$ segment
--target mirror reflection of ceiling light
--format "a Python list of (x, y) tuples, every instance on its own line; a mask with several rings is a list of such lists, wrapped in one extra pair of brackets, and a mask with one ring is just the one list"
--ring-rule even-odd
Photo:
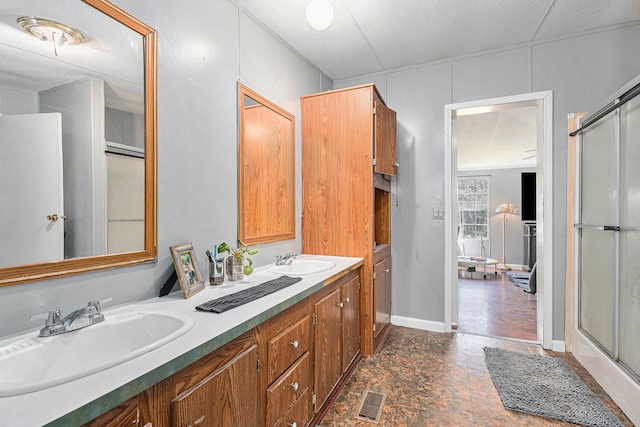
[(310, 0), (307, 6), (306, 13), (307, 20), (310, 26), (315, 29), (321, 31), (329, 27), (333, 19), (333, 8), (329, 0)]
[(42, 41), (47, 42), (52, 42), (55, 54), (57, 57), (57, 47), (76, 45), (80, 43), (84, 40), (84, 34), (80, 31), (67, 25), (52, 20), (27, 16), (23, 16), (16, 19), (19, 26), (30, 35), (37, 38)]

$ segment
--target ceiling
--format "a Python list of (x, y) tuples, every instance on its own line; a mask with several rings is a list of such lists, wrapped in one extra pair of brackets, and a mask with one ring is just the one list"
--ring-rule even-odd
[(233, 0), (247, 13), (263, 24), (332, 79), (336, 80), (369, 74), (466, 55), (562, 37), (596, 29), (640, 20), (640, 0), (399, 0), (330, 0), (334, 9), (334, 21), (325, 31), (314, 30), (307, 24), (305, 14), (308, 0)]
[(457, 159), (458, 170), (487, 170), (491, 169), (536, 167), (537, 161), (536, 151), (537, 139), (537, 110), (536, 101), (532, 100), (456, 111)]
[[(32, 92), (37, 92), (70, 83), (90, 76), (106, 80), (105, 96), (112, 101), (110, 106), (136, 112), (142, 110), (144, 72), (143, 55), (143, 41), (141, 36), (79, 0), (57, 0), (53, 1), (29, 0), (12, 1), (0, 0), (0, 86)], [(76, 28), (84, 33), (85, 39), (80, 45), (60, 47), (54, 52), (53, 43), (41, 41), (27, 34), (17, 25), (16, 20), (19, 16), (33, 16), (54, 20)]]
[[(598, 29), (640, 21), (640, 0), (365, 0), (329, 0), (334, 7), (334, 21), (325, 31), (316, 31), (306, 23), (306, 6), (310, 0), (232, 0), (249, 15), (269, 29), (333, 80), (347, 79), (452, 58), (560, 38)], [(515, 103), (478, 114), (459, 114), (457, 120), (458, 170), (470, 170), (536, 166), (536, 105)]]

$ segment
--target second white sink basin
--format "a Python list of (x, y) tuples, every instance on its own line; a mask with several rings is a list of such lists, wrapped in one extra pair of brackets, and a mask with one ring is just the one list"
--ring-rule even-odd
[(320, 260), (294, 259), (290, 264), (282, 265), (274, 265), (268, 268), (268, 271), (274, 273), (288, 275), (304, 275), (313, 274), (328, 270), (335, 267), (335, 263), (328, 261)]
[(35, 391), (62, 384), (111, 367), (144, 354), (169, 342), (189, 331), (194, 325), (192, 318), (171, 313), (170, 312), (132, 312), (120, 314), (106, 315), (103, 322), (85, 328), (55, 336), (43, 338), (34, 333), (23, 339), (0, 348), (0, 397), (11, 396)]

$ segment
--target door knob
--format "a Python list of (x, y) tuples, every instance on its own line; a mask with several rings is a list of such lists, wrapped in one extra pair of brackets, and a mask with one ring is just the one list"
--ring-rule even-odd
[(294, 389), (292, 390), (297, 391), (299, 387), (299, 384), (296, 382), (289, 385)]
[(350, 301), (351, 300), (347, 297), (345, 300), (345, 303), (349, 303)]
[(294, 349), (297, 349), (299, 345), (299, 343), (296, 339), (296, 341), (290, 342), (290, 343)]

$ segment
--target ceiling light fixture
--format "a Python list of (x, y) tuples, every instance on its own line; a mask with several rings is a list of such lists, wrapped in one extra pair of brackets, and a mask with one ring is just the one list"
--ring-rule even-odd
[(53, 45), (55, 55), (57, 56), (57, 47), (76, 45), (80, 43), (84, 40), (84, 34), (80, 31), (72, 27), (52, 20), (34, 17), (23, 16), (16, 19), (19, 26), (30, 35), (46, 42), (51, 41)]
[(329, 0), (310, 0), (307, 6), (306, 13), (307, 20), (310, 26), (315, 29), (321, 31), (329, 27), (333, 19), (333, 8)]

